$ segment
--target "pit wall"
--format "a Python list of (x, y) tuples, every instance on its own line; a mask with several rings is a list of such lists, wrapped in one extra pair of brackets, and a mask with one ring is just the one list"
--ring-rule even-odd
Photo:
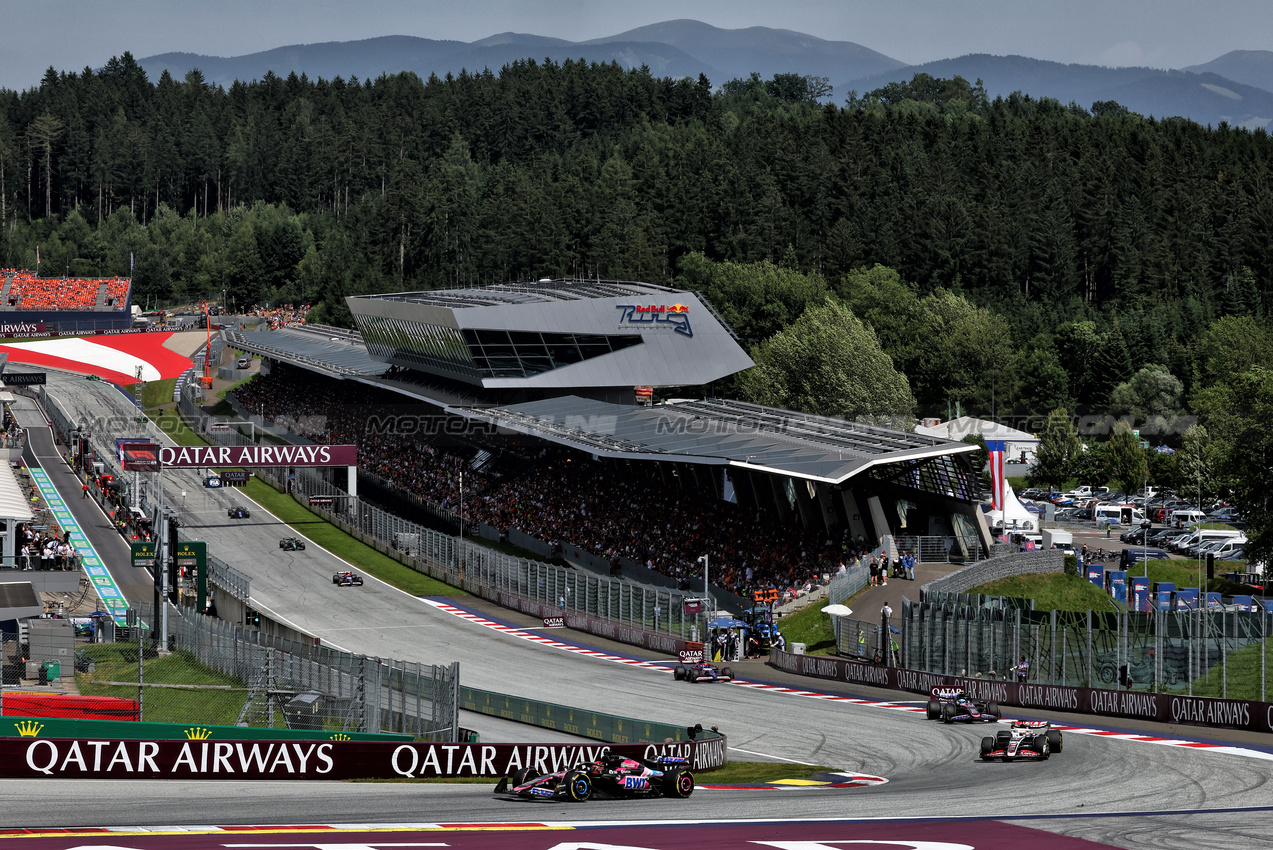
[(773, 650), (768, 664), (787, 673), (927, 695), (938, 689), (962, 689), (975, 699), (996, 702), (1004, 706), (1156, 721), (1162, 723), (1273, 732), (1273, 703), (1248, 700), (1227, 699), (1044, 685), (959, 677), (850, 661), (832, 657), (799, 655)]

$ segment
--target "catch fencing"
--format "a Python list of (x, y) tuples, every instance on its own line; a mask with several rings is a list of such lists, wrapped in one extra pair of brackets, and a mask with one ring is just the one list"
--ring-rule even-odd
[(947, 675), (991, 679), (1013, 679), (1024, 655), (1030, 683), (1098, 688), (1115, 687), (1192, 695), (1266, 700), (1268, 669), (1265, 639), (1273, 627), (1268, 612), (1239, 610), (1236, 606), (1185, 611), (1130, 612), (1125, 610), (1102, 612), (1033, 611), (1018, 601), (1000, 598), (992, 600), (963, 594), (929, 594), (924, 603), (903, 602), (900, 666)]
[(330, 730), (349, 733), (401, 733), (425, 740), (454, 741), (458, 734), (459, 676), (457, 662), (444, 666), (369, 657), (283, 639), (174, 606), (168, 606), (169, 647), (178, 659), (160, 653), (160, 643), (149, 637), (155, 614), (150, 605), (139, 606), (135, 611), (140, 627), (111, 629), (98, 637), (109, 642), (85, 645), (77, 655), (77, 666), (85, 676), (81, 692), (139, 699), (143, 721)]

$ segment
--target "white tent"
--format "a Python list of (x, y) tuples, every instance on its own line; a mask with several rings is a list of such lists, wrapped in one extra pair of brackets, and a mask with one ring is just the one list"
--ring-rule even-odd
[(1026, 509), (1015, 494), (1010, 483), (1005, 482), (1004, 510), (991, 510), (986, 512), (987, 523), (993, 531), (998, 525), (1007, 530), (1036, 531), (1040, 525), (1040, 517)]

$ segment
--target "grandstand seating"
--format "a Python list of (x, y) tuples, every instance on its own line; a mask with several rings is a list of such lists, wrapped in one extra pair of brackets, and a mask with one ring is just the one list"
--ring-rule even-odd
[(18, 310), (99, 310), (121, 311), (126, 308), (130, 282), (127, 278), (42, 278), (29, 271), (16, 271), (7, 285), (4, 302), (0, 307)]

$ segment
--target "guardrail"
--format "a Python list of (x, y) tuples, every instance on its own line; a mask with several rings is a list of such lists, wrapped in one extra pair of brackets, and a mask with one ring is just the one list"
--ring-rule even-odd
[(718, 733), (707, 730), (696, 732), (693, 739), (689, 737), (690, 728), (590, 711), (568, 706), (517, 697), (479, 689), (460, 686), (459, 692), (459, 708), (466, 710), (612, 743), (678, 742), (691, 740), (705, 740), (722, 737)]

